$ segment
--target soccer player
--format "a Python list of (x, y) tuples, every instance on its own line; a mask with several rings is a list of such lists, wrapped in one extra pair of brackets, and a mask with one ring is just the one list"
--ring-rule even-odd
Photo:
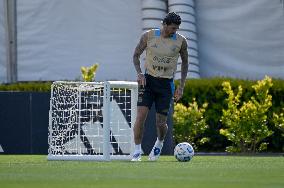
[[(182, 96), (188, 69), (188, 58), (187, 43), (185, 37), (175, 32), (179, 29), (181, 22), (180, 16), (173, 12), (169, 12), (163, 20), (161, 29), (153, 29), (146, 32), (141, 36), (140, 40), (135, 49), (133, 57), (133, 61), (137, 74), (137, 79), (139, 87), (139, 90), (137, 106), (137, 115), (134, 127), (134, 134), (135, 150), (131, 161), (140, 161), (142, 152), (141, 145), (146, 117), (154, 101), (155, 104), (156, 112), (156, 119), (157, 139), (149, 156), (149, 160), (154, 161), (158, 159), (160, 155), (168, 128), (167, 123), (167, 116), (173, 97), (177, 102)], [(181, 77), (179, 86), (175, 91), (173, 79), (176, 72), (179, 55), (180, 55), (182, 61), (181, 68)], [(145, 74), (143, 74), (140, 65), (140, 55), (146, 50)]]

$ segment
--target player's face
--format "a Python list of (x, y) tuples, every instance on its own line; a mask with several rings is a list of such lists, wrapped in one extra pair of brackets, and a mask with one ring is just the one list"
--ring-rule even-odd
[(165, 30), (167, 35), (170, 36), (176, 33), (176, 32), (179, 28), (179, 25), (173, 24), (169, 24), (171, 25), (165, 25)]

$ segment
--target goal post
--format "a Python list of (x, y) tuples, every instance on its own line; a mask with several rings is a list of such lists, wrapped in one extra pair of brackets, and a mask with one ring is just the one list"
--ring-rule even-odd
[(137, 82), (121, 81), (89, 82), (79, 82), (57, 81), (51, 85), (51, 92), (49, 118), (49, 125), (48, 142), (49, 146), (47, 160), (101, 160), (105, 161), (114, 160), (129, 160), (134, 149), (133, 134), (132, 128), (134, 124), (136, 116), (136, 107), (138, 92), (138, 87)]

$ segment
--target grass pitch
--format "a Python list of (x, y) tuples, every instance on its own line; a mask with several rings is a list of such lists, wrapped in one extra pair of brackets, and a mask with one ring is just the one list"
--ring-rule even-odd
[(258, 188), (268, 188), (284, 187), (284, 157), (255, 157), (233, 156), (195, 156), (191, 162), (177, 162), (173, 156), (162, 156), (158, 162), (148, 162), (145, 156), (142, 162), (117, 161), (107, 162), (83, 161), (47, 161), (46, 156), (26, 155), (0, 155), (0, 188), (7, 188), (23, 187), (32, 188), (45, 188), (56, 187), (61, 188), (65, 187), (72, 188), (90, 187), (107, 188), (120, 188), (131, 187), (140, 188), (144, 187), (163, 188), (192, 188), (196, 187), (201, 188), (237, 188), (241, 187)]

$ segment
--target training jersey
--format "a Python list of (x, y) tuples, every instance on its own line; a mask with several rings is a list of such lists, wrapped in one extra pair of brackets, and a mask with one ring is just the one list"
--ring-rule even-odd
[(146, 50), (146, 61), (145, 63), (146, 73), (152, 75), (150, 76), (165, 78), (173, 78), (177, 68), (177, 64), (180, 50), (182, 45), (182, 41), (185, 40), (183, 36), (177, 33), (173, 34), (171, 37), (167, 38), (162, 37), (161, 34), (161, 30), (159, 29), (148, 30), (148, 38)]

